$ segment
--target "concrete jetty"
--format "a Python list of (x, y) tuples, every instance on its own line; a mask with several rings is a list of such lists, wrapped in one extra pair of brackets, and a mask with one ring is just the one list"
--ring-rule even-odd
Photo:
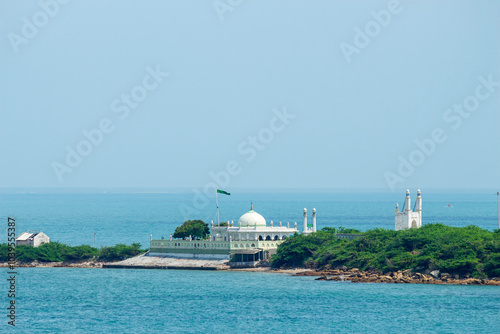
[(144, 254), (118, 262), (103, 264), (102, 268), (138, 269), (173, 269), (196, 270), (225, 270), (229, 269), (228, 260), (212, 260), (183, 258), (165, 257), (149, 256), (148, 254)]

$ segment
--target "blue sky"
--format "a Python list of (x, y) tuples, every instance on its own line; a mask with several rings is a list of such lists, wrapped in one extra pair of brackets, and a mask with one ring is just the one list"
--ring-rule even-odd
[(263, 1), (68, 1), (2, 1), (0, 8), (0, 187), (197, 187), (201, 189), (213, 183), (222, 188), (372, 188), (398, 191), (408, 188), (499, 188), (500, 159), (500, 1)]

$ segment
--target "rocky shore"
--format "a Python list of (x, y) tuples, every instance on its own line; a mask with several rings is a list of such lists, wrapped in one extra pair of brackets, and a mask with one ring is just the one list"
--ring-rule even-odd
[[(373, 271), (361, 271), (356, 268), (350, 269), (344, 268), (317, 270), (299, 268), (287, 269), (272, 269), (268, 267), (246, 268), (231, 269), (227, 264), (227, 260), (218, 260), (184, 259), (161, 257), (151, 257), (142, 255), (118, 262), (98, 262), (88, 261), (79, 263), (51, 262), (45, 263), (36, 261), (26, 264), (16, 264), (16, 267), (30, 267), (47, 268), (51, 267), (72, 268), (109, 268), (132, 269), (177, 269), (200, 270), (224, 270), (250, 272), (262, 272), (286, 274), (297, 276), (306, 276), (319, 277), (315, 280), (322, 281), (340, 281), (356, 283), (432, 284), (478, 285), (500, 286), (500, 277), (480, 279), (477, 278), (453, 276), (447, 273), (441, 273), (437, 270), (433, 271), (428, 274), (416, 273), (409, 270), (384, 273)], [(8, 263), (0, 263), (0, 267), (8, 267)]]
[[(106, 262), (99, 262), (87, 261), (78, 263), (64, 262), (42, 262), (34, 261), (30, 263), (16, 263), (15, 266), (17, 268), (27, 268), (31, 267), (44, 268), (52, 268), (56, 267), (65, 268), (102, 268), (103, 266), (112, 263)], [(8, 263), (0, 263), (0, 268), (9, 267)]]
[[(42, 262), (34, 261), (30, 263), (16, 263), (15, 267), (20, 268), (26, 267), (49, 268), (79, 268), (132, 269), (176, 269), (199, 270), (225, 270), (229, 269), (229, 265), (227, 265), (227, 260), (214, 260), (192, 259), (183, 259), (168, 257), (159, 257), (147, 256), (145, 253), (122, 261), (112, 262), (103, 262), (90, 260), (82, 262)], [(1, 263), (0, 267), (8, 267), (8, 263)]]
[(392, 283), (399, 284), (403, 283), (410, 284), (443, 284), (466, 285), (483, 285), (500, 286), (500, 278), (481, 279), (469, 277), (459, 277), (458, 275), (452, 276), (446, 273), (441, 273), (438, 271), (433, 271), (429, 274), (415, 273), (410, 270), (384, 273), (373, 271), (361, 271), (356, 268), (351, 269), (316, 270), (305, 271), (295, 274), (295, 276), (320, 276), (315, 280), (334, 281), (343, 281), (355, 283)]

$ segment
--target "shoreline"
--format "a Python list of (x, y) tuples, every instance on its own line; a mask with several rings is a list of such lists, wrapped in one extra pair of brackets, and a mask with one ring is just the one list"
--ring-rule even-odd
[[(160, 258), (141, 255), (126, 260), (114, 262), (97, 262), (89, 261), (77, 263), (51, 262), (46, 263), (35, 261), (31, 263), (16, 264), (15, 268), (80, 268), (103, 269), (133, 269), (196, 270), (250, 272), (285, 274), (298, 277), (303, 276), (317, 277), (316, 281), (329, 281), (359, 283), (415, 284), (456, 285), (477, 285), (500, 286), (500, 278), (487, 278), (481, 279), (469, 277), (462, 278), (454, 277), (444, 273), (437, 276), (411, 272), (410, 270), (391, 272), (383, 274), (375, 271), (361, 271), (355, 268), (351, 269), (339, 269), (317, 270), (304, 268), (276, 269), (269, 267), (237, 268), (230, 268), (227, 264), (227, 260), (182, 259), (165, 257)], [(0, 268), (9, 268), (8, 263), (0, 263)]]
[(482, 279), (469, 277), (462, 278), (458, 277), (453, 277), (447, 273), (432, 275), (413, 272), (409, 270), (400, 271), (381, 274), (374, 271), (361, 271), (356, 268), (351, 269), (319, 270), (311, 270), (296, 274), (295, 276), (320, 276), (315, 280), (324, 281), (342, 281), (356, 283), (376, 283), (399, 284), (424, 284), (447, 285), (479, 285), (500, 286), (500, 278), (486, 278)]

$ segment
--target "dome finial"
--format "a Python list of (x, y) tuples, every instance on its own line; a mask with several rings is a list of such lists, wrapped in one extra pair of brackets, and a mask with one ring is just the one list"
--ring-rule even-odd
[(251, 200), (251, 211), (253, 211), (253, 202)]

